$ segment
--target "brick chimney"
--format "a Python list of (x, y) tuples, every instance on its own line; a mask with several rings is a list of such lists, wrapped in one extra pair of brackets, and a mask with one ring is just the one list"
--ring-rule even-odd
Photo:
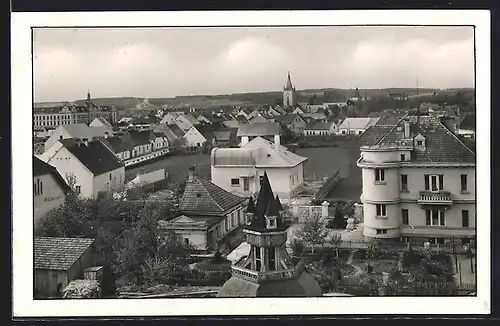
[(280, 135), (278, 134), (276, 135), (274, 135), (274, 142), (276, 146), (276, 148), (277, 150), (280, 146)]
[(404, 121), (404, 138), (407, 139), (411, 137), (410, 132), (410, 122), (408, 121)]

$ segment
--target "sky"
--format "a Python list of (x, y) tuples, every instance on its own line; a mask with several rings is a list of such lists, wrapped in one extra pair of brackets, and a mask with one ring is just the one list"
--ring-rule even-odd
[(335, 27), (213, 28), (185, 28), (35, 29), (33, 33), (35, 102), (70, 101), (84, 98), (89, 90), (94, 97), (170, 97), (186, 95), (209, 95), (283, 90), (288, 70), (296, 89), (325, 88), (369, 88), (416, 87), (417, 81), (420, 88), (457, 88), (474, 86), (474, 33), (472, 27), (388, 27), (339, 26)]

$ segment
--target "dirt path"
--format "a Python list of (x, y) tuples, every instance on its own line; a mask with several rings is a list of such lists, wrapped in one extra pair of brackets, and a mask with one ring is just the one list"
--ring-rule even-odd
[(354, 274), (347, 276), (350, 277), (356, 277), (362, 274), (363, 272), (363, 271), (359, 266), (355, 265), (352, 263), (354, 256), (357, 251), (357, 249), (355, 250), (350, 251), (349, 256), (346, 263), (352, 266), (356, 269), (356, 272)]

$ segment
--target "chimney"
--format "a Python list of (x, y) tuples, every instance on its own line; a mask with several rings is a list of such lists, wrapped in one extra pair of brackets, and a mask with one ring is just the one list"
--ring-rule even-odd
[(83, 138), (82, 141), (83, 139), (83, 144), (86, 146), (88, 146), (88, 138)]
[(242, 136), (241, 141), (241, 146), (242, 146), (246, 145), (249, 141), (249, 137), (247, 136)]
[(81, 139), (80, 138), (76, 138), (76, 144), (79, 145), (81, 144)]
[(106, 140), (109, 136), (109, 133), (107, 132), (104, 133), (104, 137)]
[(274, 142), (276, 146), (276, 149), (278, 149), (280, 145), (280, 136), (281, 135), (277, 134), (275, 135), (274, 136)]
[(195, 166), (190, 166), (188, 170), (188, 177), (187, 182), (193, 182), (195, 174)]
[(409, 121), (404, 121), (404, 138), (406, 139), (410, 138), (410, 125)]

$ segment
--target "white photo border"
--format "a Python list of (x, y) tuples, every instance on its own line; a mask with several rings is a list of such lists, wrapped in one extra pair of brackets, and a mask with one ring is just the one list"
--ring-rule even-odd
[[(490, 233), (490, 90), (490, 12), (486, 10), (339, 10), (335, 11), (279, 11), (147, 12), (62, 12), (12, 13), (11, 19), (12, 115), (12, 188), (13, 312), (13, 317), (63, 317), (176, 316), (203, 315), (207, 316), (226, 315), (241, 316), (246, 315), (403, 314), (489, 314), (491, 309), (490, 284)], [(476, 81), (477, 133), (477, 204), (477, 297), (356, 297), (233, 299), (211, 298), (136, 300), (113, 299), (87, 300), (33, 300), (33, 220), (32, 173), (32, 134), (31, 118), (29, 128), (26, 120), (32, 106), (32, 86), (31, 27), (70, 27), (196, 26), (214, 26), (245, 26), (350, 25), (475, 25), (476, 58), (475, 77)]]

